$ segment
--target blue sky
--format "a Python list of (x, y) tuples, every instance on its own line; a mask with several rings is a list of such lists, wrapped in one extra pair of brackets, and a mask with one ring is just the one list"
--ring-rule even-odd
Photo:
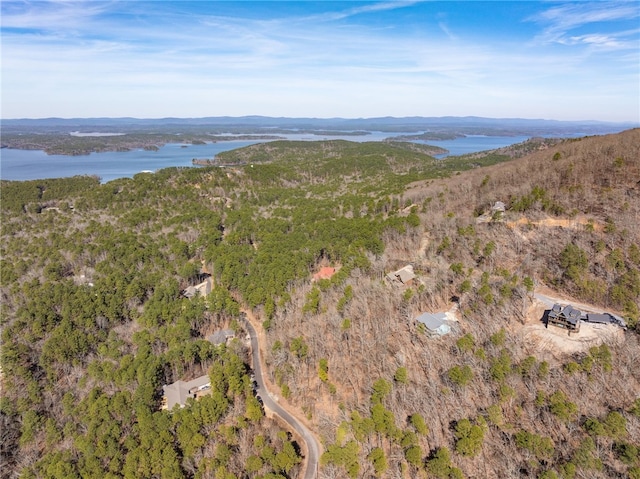
[(460, 1), (305, 2), (117, 1), (4, 1), (0, 2), (2, 39), (2, 118), (81, 117), (134, 117), (143, 118), (259, 115), (297, 117), (472, 116), (569, 120), (640, 121), (640, 4), (637, 0), (608, 2)]

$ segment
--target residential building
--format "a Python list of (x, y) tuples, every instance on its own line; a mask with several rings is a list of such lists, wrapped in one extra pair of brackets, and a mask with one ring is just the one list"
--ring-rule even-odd
[(212, 281), (211, 277), (207, 277), (203, 282), (197, 285), (187, 287), (183, 293), (183, 297), (184, 296), (189, 299), (197, 295), (205, 297), (211, 292), (212, 288)]
[(180, 407), (184, 407), (188, 399), (192, 398), (196, 399), (200, 395), (209, 391), (211, 386), (209, 375), (205, 375), (186, 382), (179, 380), (169, 385), (163, 385), (163, 400), (162, 409), (172, 410), (177, 403)]
[(438, 313), (431, 313), (425, 312), (416, 318), (416, 321), (424, 325), (428, 334), (432, 336), (442, 336), (447, 334), (452, 330), (447, 319), (446, 313), (442, 312)]
[(229, 328), (224, 330), (219, 330), (208, 336), (207, 338), (212, 344), (216, 345), (225, 344), (231, 339), (235, 338), (235, 332)]
[(615, 315), (611, 313), (587, 313), (586, 317), (586, 321), (590, 323), (601, 324), (611, 324), (623, 327), (626, 327), (626, 322), (622, 317)]
[(547, 317), (547, 324), (551, 324), (569, 330), (569, 333), (574, 332), (579, 332), (580, 326), (580, 321), (582, 317), (582, 313), (570, 305), (563, 306), (559, 304), (554, 304)]
[(411, 284), (416, 277), (414, 272), (413, 265), (409, 264), (398, 270), (394, 272), (387, 274), (386, 278), (392, 281), (397, 281), (405, 285)]

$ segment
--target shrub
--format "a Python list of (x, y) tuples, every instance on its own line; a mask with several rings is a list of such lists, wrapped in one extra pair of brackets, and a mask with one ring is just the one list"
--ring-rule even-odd
[(559, 418), (564, 421), (574, 420), (577, 415), (578, 411), (577, 405), (574, 403), (569, 401), (564, 392), (558, 390), (548, 398), (550, 411)]
[(343, 448), (337, 444), (335, 444), (328, 446), (326, 451), (322, 454), (320, 461), (322, 465), (331, 464), (342, 466), (346, 469), (348, 476), (355, 479), (358, 475), (360, 467), (359, 468), (358, 459), (359, 447), (356, 441), (351, 440)]
[(503, 349), (498, 357), (492, 359), (490, 369), (490, 373), (492, 378), (497, 381), (503, 381), (511, 371), (512, 363), (511, 358), (507, 350)]
[(426, 435), (429, 433), (429, 430), (422, 415), (418, 413), (414, 413), (410, 418), (410, 422), (419, 434)]
[(620, 444), (615, 444), (614, 449), (621, 461), (628, 465), (634, 465), (635, 463), (640, 461), (640, 451), (639, 447), (633, 444), (623, 443), (618, 443)]
[(437, 450), (434, 454), (432, 458), (427, 461), (426, 468), (429, 473), (439, 479), (450, 479), (448, 478), (460, 479), (464, 478), (461, 471), (451, 465), (449, 450), (445, 447), (444, 447)]
[(403, 384), (407, 384), (408, 380), (408, 373), (406, 368), (404, 367), (399, 367), (396, 371), (394, 376), (394, 380), (399, 383)]
[(594, 440), (590, 437), (585, 438), (574, 452), (573, 457), (573, 461), (577, 466), (587, 470), (592, 469), (596, 469), (598, 470), (602, 469), (602, 462), (594, 454), (595, 449), (596, 449)]
[(576, 372), (580, 371), (580, 365), (574, 361), (570, 361), (570, 362), (565, 364), (563, 367), (564, 371), (568, 374), (573, 374)]
[(626, 423), (626, 419), (620, 413), (615, 411), (610, 411), (607, 415), (604, 421), (604, 424), (606, 435), (614, 439), (619, 439), (627, 434)]
[(470, 352), (474, 350), (475, 344), (474, 336), (468, 333), (463, 336), (457, 340), (456, 345), (461, 352)]
[(551, 438), (537, 435), (524, 430), (523, 430), (516, 433), (515, 438), (517, 447), (529, 450), (532, 453), (539, 459), (550, 459), (554, 452), (554, 446)]
[(456, 452), (462, 455), (471, 457), (476, 455), (481, 450), (484, 436), (484, 431), (481, 426), (472, 424), (469, 419), (463, 419), (457, 422), (455, 435), (457, 439), (456, 444)]
[(386, 458), (384, 452), (381, 448), (377, 447), (371, 450), (367, 457), (373, 464), (376, 475), (380, 475), (385, 472), (388, 466)]
[(423, 453), (421, 447), (418, 445), (414, 445), (410, 447), (405, 451), (405, 457), (407, 461), (411, 464), (416, 467), (420, 467), (422, 461)]
[(494, 333), (490, 338), (491, 343), (495, 346), (500, 346), (504, 345), (506, 338), (506, 330), (502, 327), (498, 332)]
[(518, 366), (518, 371), (524, 379), (532, 376), (532, 371), (535, 366), (537, 362), (536, 358), (533, 356), (529, 356), (523, 360)]
[(456, 366), (452, 367), (448, 372), (448, 377), (455, 385), (459, 387), (463, 387), (470, 382), (473, 378), (473, 372), (469, 366), (467, 365), (462, 367)]
[(487, 417), (489, 421), (493, 424), (497, 426), (502, 426), (504, 423), (504, 418), (501, 407), (498, 403), (488, 407), (487, 410)]

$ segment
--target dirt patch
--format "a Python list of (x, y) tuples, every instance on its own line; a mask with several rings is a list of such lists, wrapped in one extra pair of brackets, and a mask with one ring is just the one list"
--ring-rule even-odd
[(426, 258), (426, 250), (429, 245), (430, 240), (428, 236), (424, 235), (421, 240), (420, 248), (419, 250), (422, 255), (422, 256)]
[[(616, 325), (593, 324), (581, 322), (580, 331), (569, 334), (567, 330), (551, 325), (547, 326), (542, 320), (545, 312), (549, 307), (535, 298), (528, 310), (526, 322), (522, 327), (522, 332), (524, 336), (532, 354), (538, 353), (543, 359), (560, 361), (573, 354), (586, 351), (590, 348), (601, 344), (624, 341), (624, 331)], [(589, 310), (598, 309), (575, 303), (570, 303), (583, 310)], [(559, 301), (567, 305), (568, 301)]]
[(595, 231), (602, 231), (604, 227), (600, 224), (595, 222), (592, 218), (582, 217), (577, 217), (569, 219), (553, 218), (546, 218), (541, 220), (533, 221), (525, 217), (515, 221), (505, 223), (510, 227), (513, 228), (517, 226), (526, 226), (530, 225), (546, 227), (559, 227), (577, 230), (583, 230), (587, 225), (591, 225)]

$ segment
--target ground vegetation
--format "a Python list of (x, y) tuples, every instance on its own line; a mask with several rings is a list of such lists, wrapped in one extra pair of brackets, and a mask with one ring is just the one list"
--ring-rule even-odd
[[(640, 129), (615, 135), (559, 141), (517, 159), (491, 157), (483, 167), (477, 158), (436, 159), (413, 149), (385, 143), (315, 142), (274, 142), (225, 153), (225, 162), (236, 167), (169, 169), (101, 184), (95, 177), (1, 183), (2, 234), (0, 274), (2, 336), (0, 409), (3, 477), (137, 477), (294, 478), (301, 473), (303, 450), (292, 435), (266, 417), (252, 391), (249, 351), (240, 338), (218, 347), (205, 339), (214, 330), (234, 327), (241, 338), (240, 310), (248, 310), (263, 323), (269, 381), (281, 389), (283, 403), (308, 421), (325, 448), (318, 477), (564, 477), (622, 478), (638, 476), (640, 465), (640, 337), (638, 329), (640, 293)], [(522, 329), (536, 289), (543, 286), (567, 297), (600, 306), (627, 319), (628, 331), (572, 354), (552, 354), (528, 340)], [(212, 393), (175, 411), (160, 410), (163, 384), (209, 374)], [(432, 339), (413, 319), (423, 311), (453, 310), (458, 319), (449, 335)], [(389, 281), (386, 274), (412, 263), (417, 280), (408, 286)], [(207, 297), (186, 298), (182, 292), (210, 275), (215, 287)], [(337, 268), (331, 279), (312, 280), (322, 265)], [(487, 216), (496, 201), (505, 202), (504, 214)]]

